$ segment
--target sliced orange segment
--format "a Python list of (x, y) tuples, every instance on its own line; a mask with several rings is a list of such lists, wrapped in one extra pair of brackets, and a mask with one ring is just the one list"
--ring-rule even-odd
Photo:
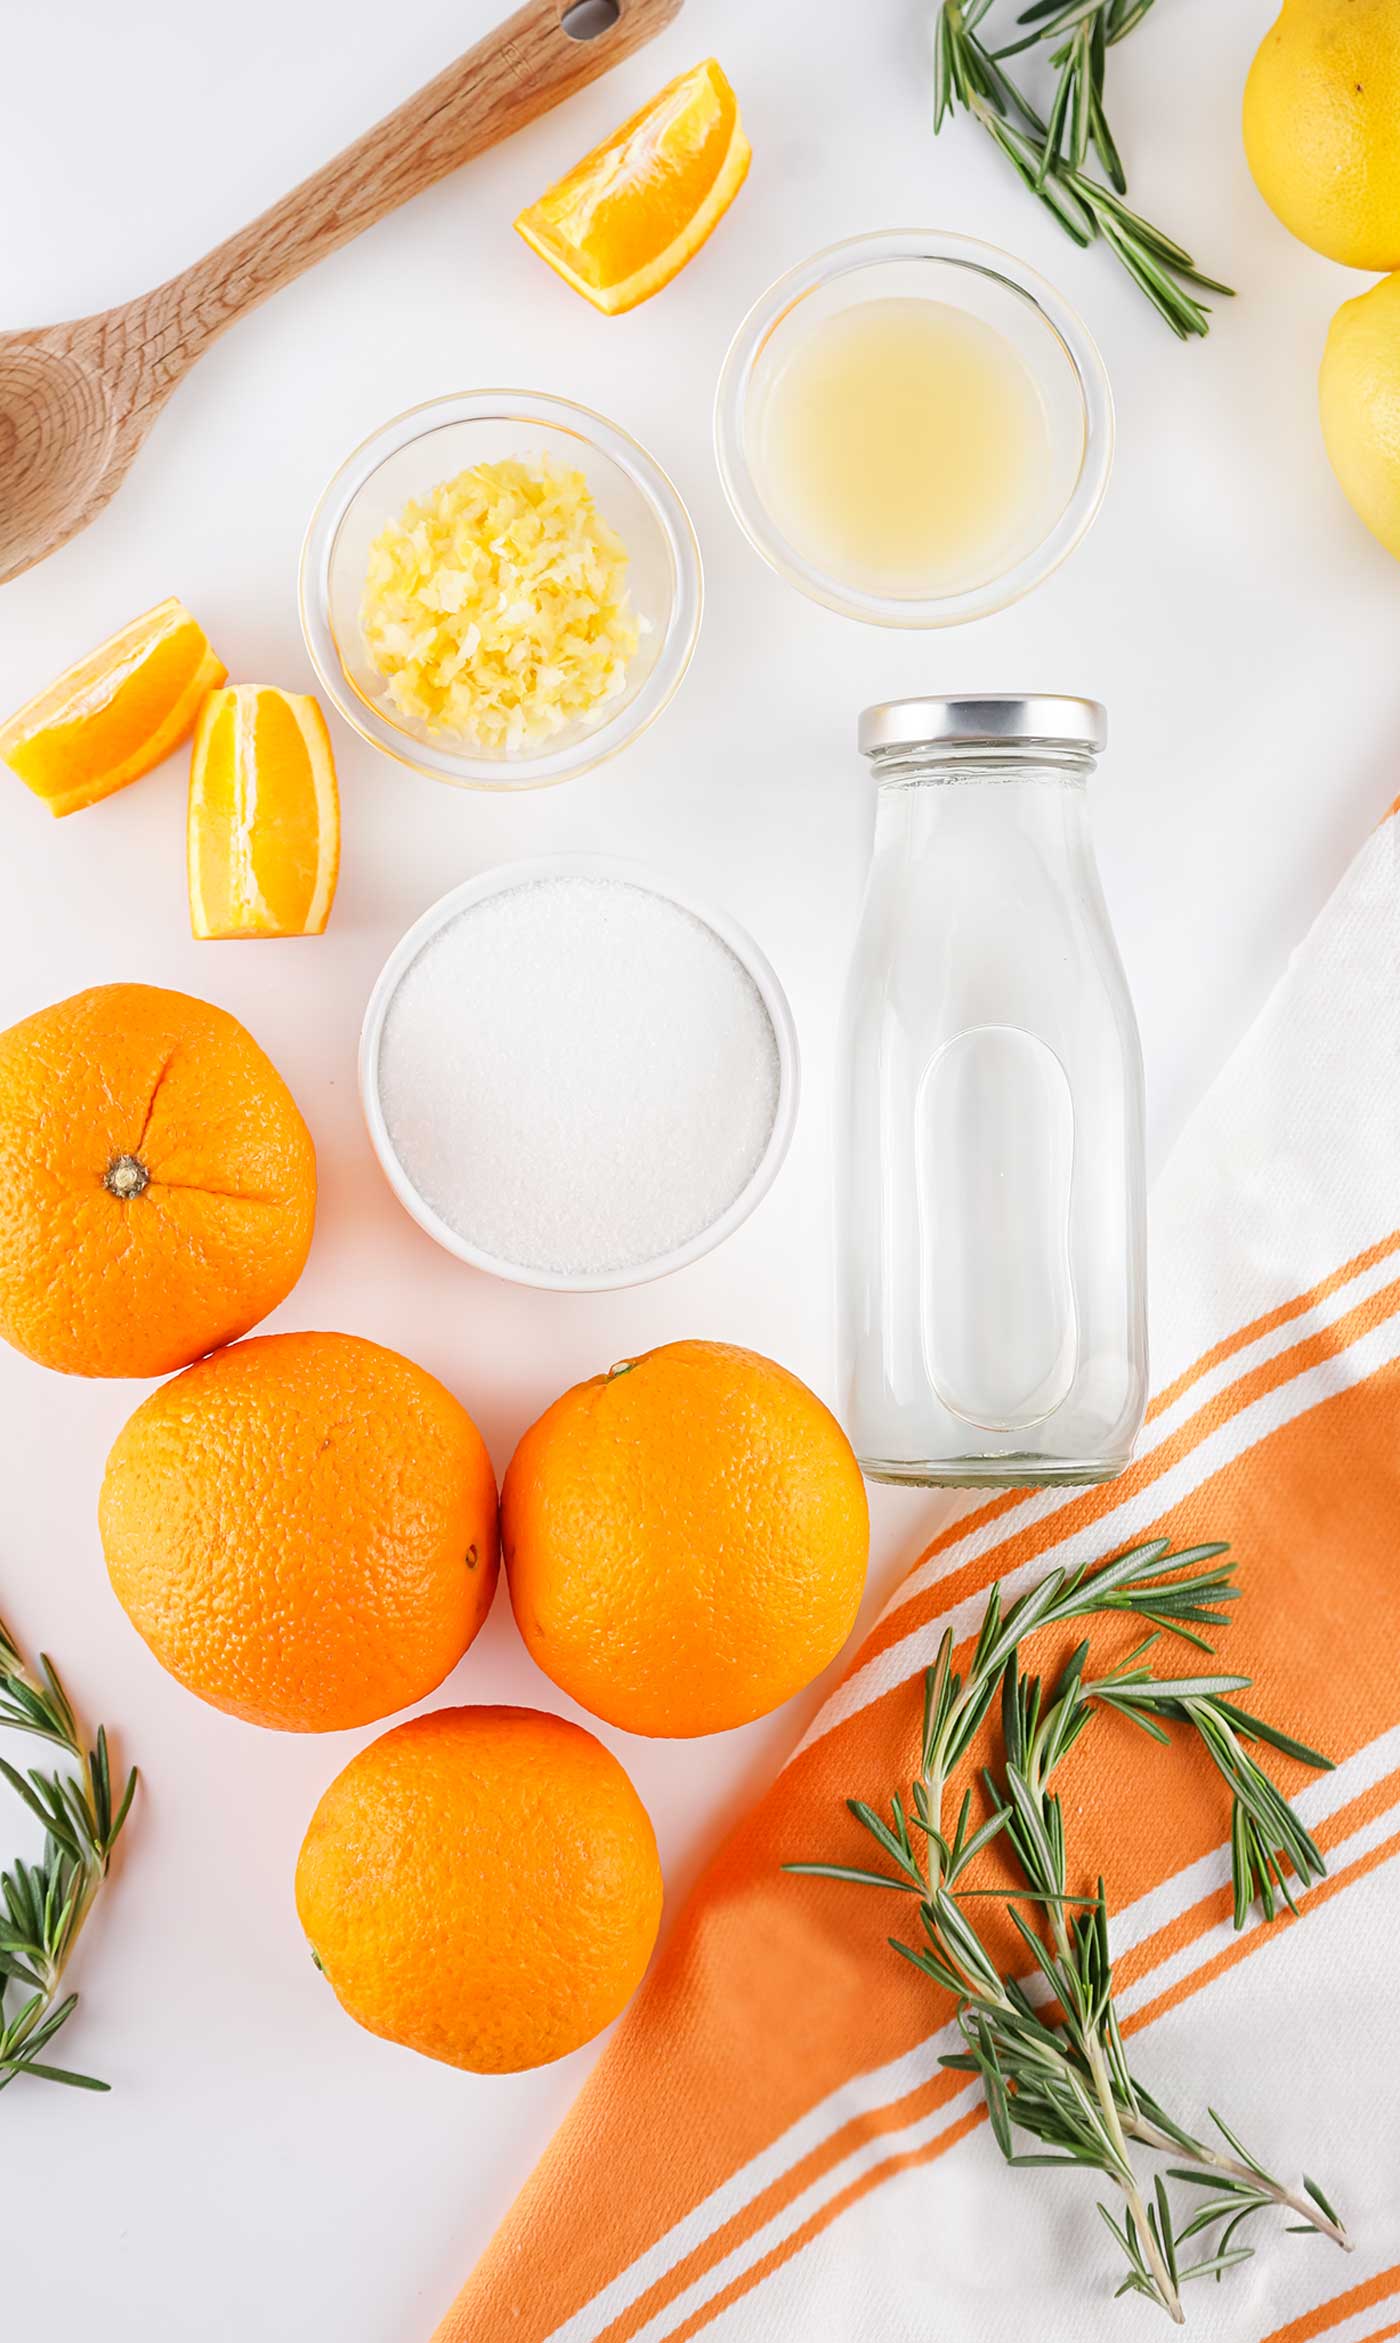
[(326, 928), (335, 891), (339, 858), (339, 800), (330, 738), (317, 700), (269, 686), (245, 685), (211, 692), (201, 710), (192, 750), (188, 818), (188, 878), (192, 933), (199, 939), (265, 938), (319, 934)]
[(742, 128), (734, 92), (716, 61), (711, 59), (680, 76), (514, 222), (519, 233), (564, 280), (607, 315), (628, 310), (667, 284), (699, 249), (734, 198), (748, 171), (751, 150)]
[(95, 803), (148, 772), (190, 733), (204, 695), (224, 682), (227, 671), (189, 611), (173, 596), (128, 624), (34, 698), (0, 729), (0, 756), (58, 817)]

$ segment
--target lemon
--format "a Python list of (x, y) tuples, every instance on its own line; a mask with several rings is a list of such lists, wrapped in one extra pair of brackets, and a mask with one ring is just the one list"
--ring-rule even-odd
[(1324, 351), (1319, 386), (1321, 420), (1327, 452), (1341, 486), (1362, 521), (1391, 553), (1400, 559), (1400, 275), (1392, 275), (1342, 306), (1333, 320)]
[(1400, 7), (1395, 0), (1285, 0), (1280, 15), (1256, 53), (1245, 88), (1243, 122), (1247, 158), (1257, 186), (1272, 210), (1299, 240), (1338, 262), (1373, 271), (1400, 269)]

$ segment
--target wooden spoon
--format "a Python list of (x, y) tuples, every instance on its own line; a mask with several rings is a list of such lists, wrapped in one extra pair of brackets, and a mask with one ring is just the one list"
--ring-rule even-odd
[(278, 203), (188, 269), (144, 296), (98, 314), (43, 328), (0, 335), (0, 584), (14, 578), (68, 540), (99, 512), (116, 490), (169, 393), (210, 342), (241, 316), (409, 198), (572, 94), (653, 37), (679, 13), (680, 0), (529, 0), (527, 4), (419, 92)]

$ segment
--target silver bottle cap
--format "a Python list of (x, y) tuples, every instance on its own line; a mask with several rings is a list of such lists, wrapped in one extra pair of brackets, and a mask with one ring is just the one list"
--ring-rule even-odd
[(1107, 739), (1106, 709), (1095, 700), (1052, 694), (991, 693), (979, 696), (910, 698), (872, 705), (861, 712), (858, 730), (859, 749), (866, 756), (942, 743), (989, 744), (1038, 741), (1077, 747), (1093, 754), (1103, 750)]

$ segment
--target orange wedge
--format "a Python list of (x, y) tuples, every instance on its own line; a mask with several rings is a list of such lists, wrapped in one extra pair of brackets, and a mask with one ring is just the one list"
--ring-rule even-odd
[(563, 279), (606, 315), (629, 310), (667, 284), (702, 246), (742, 185), (751, 160), (734, 93), (716, 61), (711, 59), (680, 76), (514, 222), (519, 233)]
[(325, 930), (334, 896), (339, 862), (339, 805), (331, 742), (317, 700), (268, 686), (245, 685), (211, 692), (201, 709), (192, 751), (188, 817), (188, 878), (192, 933), (199, 939), (267, 938), (319, 934)]
[(28, 703), (0, 731), (0, 756), (59, 817), (103, 799), (152, 769), (190, 733), (204, 694), (223, 683), (227, 674), (195, 620), (179, 600), (171, 597), (124, 627)]

